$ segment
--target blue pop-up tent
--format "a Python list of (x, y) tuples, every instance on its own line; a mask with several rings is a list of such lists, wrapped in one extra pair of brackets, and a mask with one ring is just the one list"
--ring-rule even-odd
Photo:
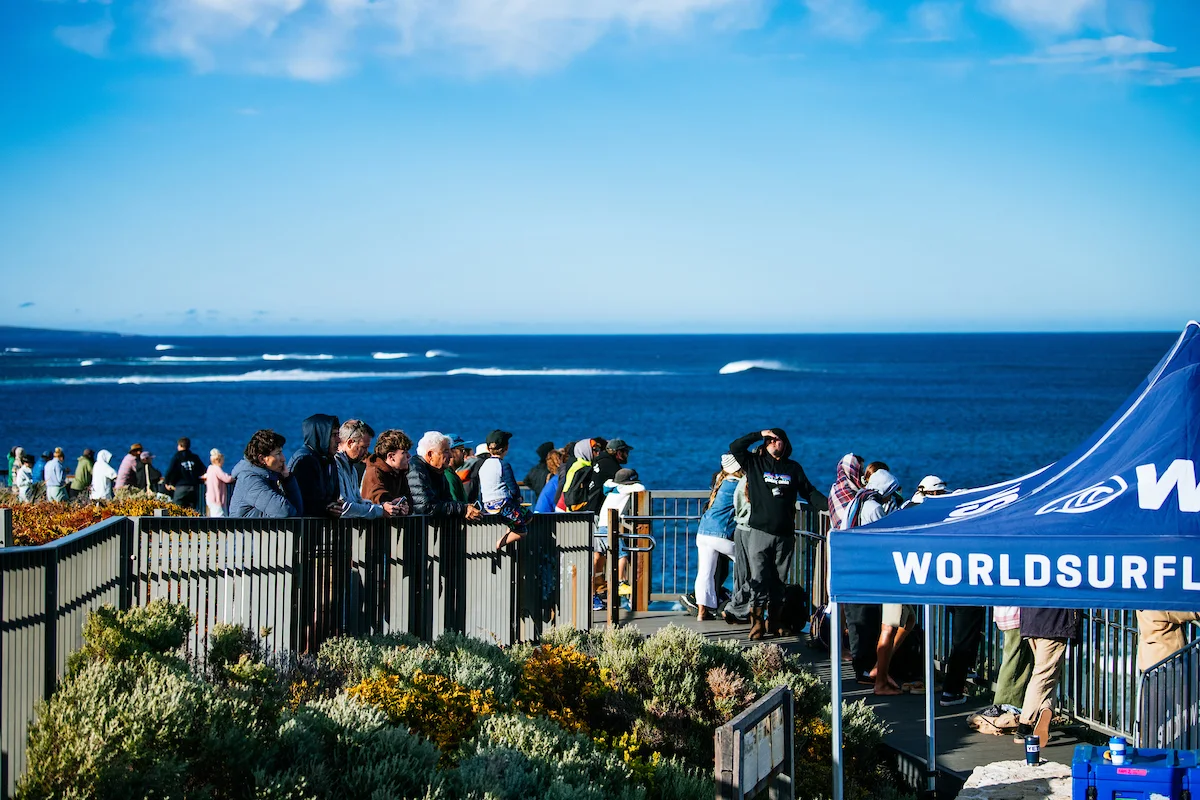
[[(1200, 607), (1200, 492), (1195, 467), (1200, 455), (1200, 325), (1193, 320), (1148, 377), (1106, 424), (1064, 459), (1027, 475), (999, 484), (931, 498), (870, 525), (830, 534), (830, 586), (835, 618), (837, 603), (905, 602), (928, 605), (1015, 605), (1048, 607), (1194, 610)], [(927, 733), (933, 770), (932, 662), (927, 663)], [(834, 715), (835, 798), (841, 799), (839, 714)], [(840, 637), (834, 636), (833, 676), (840, 675)], [(841, 707), (840, 681), (834, 679), (835, 710)]]

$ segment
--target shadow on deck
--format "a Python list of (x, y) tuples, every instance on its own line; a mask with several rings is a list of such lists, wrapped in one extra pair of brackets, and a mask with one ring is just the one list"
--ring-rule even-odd
[[(936, 709), (937, 764), (944, 777), (939, 783), (939, 795), (953, 797), (975, 767), (1001, 761), (1024, 760), (1024, 745), (1015, 743), (1011, 737), (980, 734), (967, 727), (966, 717), (990, 704), (991, 693), (984, 693), (970, 697), (965, 705)], [(924, 695), (875, 696), (870, 688), (856, 684), (850, 664), (842, 663), (841, 677), (846, 702), (865, 701), (892, 729), (885, 739), (886, 744), (895, 751), (902, 764), (924, 764), (926, 749)], [(646, 636), (673, 624), (694, 630), (710, 640), (733, 640), (748, 646), (749, 625), (729, 625), (722, 621), (699, 622), (693, 615), (679, 611), (650, 611), (634, 613), (621, 612), (621, 626), (635, 626)], [(829, 654), (809, 646), (807, 635), (764, 640), (779, 645), (802, 660), (827, 684), (830, 679)], [(1076, 744), (1084, 742), (1070, 732), (1053, 730), (1049, 744), (1041, 751), (1044, 760), (1070, 765)], [(602, 628), (604, 623), (596, 623), (593, 627)]]

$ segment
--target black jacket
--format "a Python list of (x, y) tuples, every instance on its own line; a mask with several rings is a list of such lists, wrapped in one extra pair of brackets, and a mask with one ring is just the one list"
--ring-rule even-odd
[(524, 484), (534, 492), (534, 497), (539, 496), (547, 481), (549, 476), (549, 472), (544, 460), (531, 468), (524, 479)]
[(408, 474), (408, 482), (412, 497), (412, 515), (437, 516), (465, 516), (468, 504), (452, 500), (444, 472), (435, 469), (422, 458), (414, 455), (410, 459)]
[(303, 445), (294, 452), (288, 463), (289, 472), (295, 479), (300, 495), (302, 507), (298, 511), (301, 516), (327, 516), (327, 507), (339, 498), (339, 487), (334, 460), (328, 449), (336, 417), (316, 413), (302, 422)]
[(164, 487), (162, 486), (163, 478), (162, 473), (150, 463), (142, 460), (138, 465), (134, 474), (132, 485), (142, 491), (158, 492), (162, 491)]
[(1028, 608), (1022, 607), (1020, 613), (1020, 631), (1022, 638), (1064, 639), (1074, 641), (1078, 639), (1081, 616), (1079, 610), (1046, 608)]
[(169, 466), (165, 478), (166, 484), (178, 487), (189, 487), (198, 488), (201, 483), (201, 477), (205, 472), (205, 467), (198, 457), (188, 448), (175, 453)]
[(786, 447), (783, 458), (777, 459), (770, 455), (764, 445), (755, 454), (749, 451), (750, 445), (762, 439), (761, 431), (752, 432), (730, 443), (730, 451), (745, 471), (748, 496), (751, 508), (749, 527), (776, 535), (795, 535), (796, 500), (801, 497), (820, 508), (825, 508), (828, 501), (810, 482), (799, 463), (790, 458), (792, 448), (785, 432), (781, 429), (771, 429), (773, 433), (785, 443)]
[(621, 466), (612, 453), (605, 451), (596, 457), (590, 469), (586, 474), (586, 489), (587, 503), (585, 510), (593, 514), (599, 514), (604, 501), (604, 486), (605, 482), (614, 478)]

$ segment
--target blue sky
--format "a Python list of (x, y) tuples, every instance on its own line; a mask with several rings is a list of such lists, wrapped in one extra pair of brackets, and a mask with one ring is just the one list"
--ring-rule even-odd
[(621, 0), (6, 0), (0, 17), (0, 324), (163, 333), (695, 332), (1177, 329), (1200, 311), (1200, 4), (1180, 0), (975, 0), (909, 3), (862, 0)]

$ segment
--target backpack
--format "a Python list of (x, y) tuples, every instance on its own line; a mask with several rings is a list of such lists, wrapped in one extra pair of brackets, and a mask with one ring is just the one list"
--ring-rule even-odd
[(814, 648), (827, 652), (831, 649), (831, 624), (828, 605), (815, 609), (810, 618), (809, 643)]
[(588, 492), (591, 483), (592, 469), (588, 467), (577, 470), (563, 496), (564, 505), (568, 511), (579, 511), (586, 508), (588, 501)]

